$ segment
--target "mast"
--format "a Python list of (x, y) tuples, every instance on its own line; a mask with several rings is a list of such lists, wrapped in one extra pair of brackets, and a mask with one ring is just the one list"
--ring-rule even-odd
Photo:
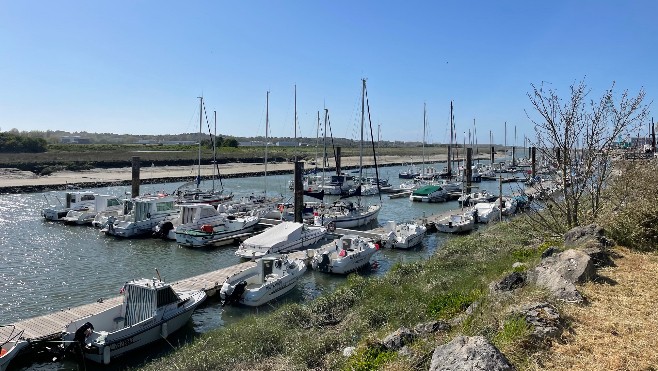
[(294, 136), (295, 142), (294, 140), (295, 144), (297, 140), (297, 108), (296, 89), (296, 83), (294, 86)]
[(265, 138), (266, 142), (265, 147), (265, 153), (264, 174), (264, 191), (265, 197), (267, 194), (267, 170), (268, 156), (269, 134), (269, 91), (268, 89), (266, 96), (266, 133)]
[(200, 100), (200, 104), (199, 125), (199, 136), (198, 157), (198, 172), (197, 176), (196, 183), (197, 188), (199, 188), (201, 180), (201, 152), (202, 130), (202, 124), (203, 102), (203, 98), (202, 96), (197, 98), (201, 99)]
[(426, 127), (426, 104), (424, 101), (423, 125), (423, 131), (422, 152), (422, 173), (421, 180), (425, 175), (425, 147)]
[(317, 164), (318, 154), (319, 138), (320, 118), (319, 111), (317, 111), (317, 118), (316, 137), (316, 144), (315, 163), (315, 173), (317, 176)]
[(450, 140), (448, 145), (447, 160), (447, 169), (448, 177), (452, 177), (452, 166), (451, 162), (452, 146), (452, 142), (454, 134), (453, 129), (454, 129), (453, 124), (453, 103), (451, 100), (450, 107)]
[(215, 189), (215, 176), (216, 156), (216, 128), (217, 118), (216, 109), (214, 112), (214, 127), (213, 148), (213, 162), (212, 183), (212, 190), (214, 193)]
[(327, 156), (326, 139), (327, 122), (328, 116), (328, 109), (325, 108), (324, 126), (323, 139), (323, 144), (324, 148), (323, 153), (323, 165), (322, 184), (324, 190), (326, 171)]
[[(363, 178), (363, 168), (362, 170), (363, 162), (363, 146), (364, 128), (365, 106), (365, 93), (366, 81), (363, 77), (362, 82), (362, 106), (361, 125), (360, 148), (359, 171), (359, 179), (358, 186), (360, 191), (361, 189)], [(358, 205), (361, 206), (361, 198), (359, 195), (358, 200)]]

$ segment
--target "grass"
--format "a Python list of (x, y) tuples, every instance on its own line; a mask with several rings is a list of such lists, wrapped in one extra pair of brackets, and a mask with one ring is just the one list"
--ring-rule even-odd
[[(513, 324), (500, 325), (505, 319), (497, 317), (499, 303), (487, 299), (488, 284), (512, 271), (512, 264), (518, 260), (530, 264), (538, 255), (536, 247), (518, 229), (524, 224), (513, 221), (496, 225), (483, 232), (453, 239), (433, 257), (428, 260), (396, 265), (382, 278), (366, 278), (353, 274), (333, 292), (326, 294), (307, 304), (288, 304), (267, 315), (251, 317), (233, 325), (204, 334), (199, 340), (166, 357), (145, 366), (145, 370), (270, 369), (329, 369), (362, 370), (427, 368), (436, 338), (418, 339), (411, 346), (417, 356), (403, 358), (380, 347), (378, 340), (402, 326), (411, 328), (417, 324), (434, 320), (465, 316), (466, 320), (450, 334), (467, 333), (485, 335), (493, 340), (501, 330), (500, 341), (511, 341), (518, 330)], [(473, 303), (488, 311), (478, 310), (467, 316), (463, 312)], [(357, 347), (355, 353), (349, 358), (342, 356), (343, 349), (349, 346)]]

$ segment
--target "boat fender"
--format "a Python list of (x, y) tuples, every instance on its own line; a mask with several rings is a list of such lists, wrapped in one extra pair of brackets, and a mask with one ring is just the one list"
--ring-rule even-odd
[(105, 346), (103, 349), (103, 364), (107, 365), (110, 363), (111, 359), (111, 350), (109, 346)]
[(168, 326), (166, 322), (161, 325), (161, 335), (163, 338), (167, 338), (168, 336)]

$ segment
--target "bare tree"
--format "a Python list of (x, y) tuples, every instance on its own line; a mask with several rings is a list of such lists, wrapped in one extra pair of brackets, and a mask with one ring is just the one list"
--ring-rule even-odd
[(536, 138), (534, 145), (538, 149), (545, 164), (557, 171), (556, 182), (563, 197), (548, 199), (545, 208), (549, 210), (541, 215), (537, 214), (542, 225), (557, 233), (561, 233), (566, 229), (594, 220), (601, 209), (601, 192), (612, 173), (611, 156), (611, 149), (616, 138), (635, 129), (647, 119), (649, 106), (643, 103), (645, 93), (642, 87), (636, 96), (630, 96), (627, 90), (622, 93), (615, 104), (614, 84), (598, 99), (588, 99), (591, 92), (583, 80), (570, 86), (570, 96), (566, 98), (560, 97), (554, 88), (545, 89), (544, 82), (538, 87), (531, 83), (533, 90), (527, 94), (533, 109), (534, 116), (526, 110), (526, 114), (535, 126)]

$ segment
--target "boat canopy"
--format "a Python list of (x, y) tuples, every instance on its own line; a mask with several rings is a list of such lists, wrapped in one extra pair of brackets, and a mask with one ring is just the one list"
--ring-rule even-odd
[(170, 285), (156, 280), (143, 279), (129, 282), (125, 286), (124, 300), (125, 306), (125, 326), (130, 326), (152, 317), (155, 313), (157, 308), (180, 300), (178, 296)]
[(288, 241), (293, 241), (301, 238), (301, 234), (304, 227), (303, 223), (287, 222), (283, 222), (260, 234), (249, 238), (243, 242), (243, 247), (254, 248), (263, 248), (267, 249)]
[(439, 186), (428, 185), (430, 186), (425, 186), (414, 191), (413, 190), (413, 195), (420, 196), (428, 196), (433, 193), (441, 190), (442, 188)]

